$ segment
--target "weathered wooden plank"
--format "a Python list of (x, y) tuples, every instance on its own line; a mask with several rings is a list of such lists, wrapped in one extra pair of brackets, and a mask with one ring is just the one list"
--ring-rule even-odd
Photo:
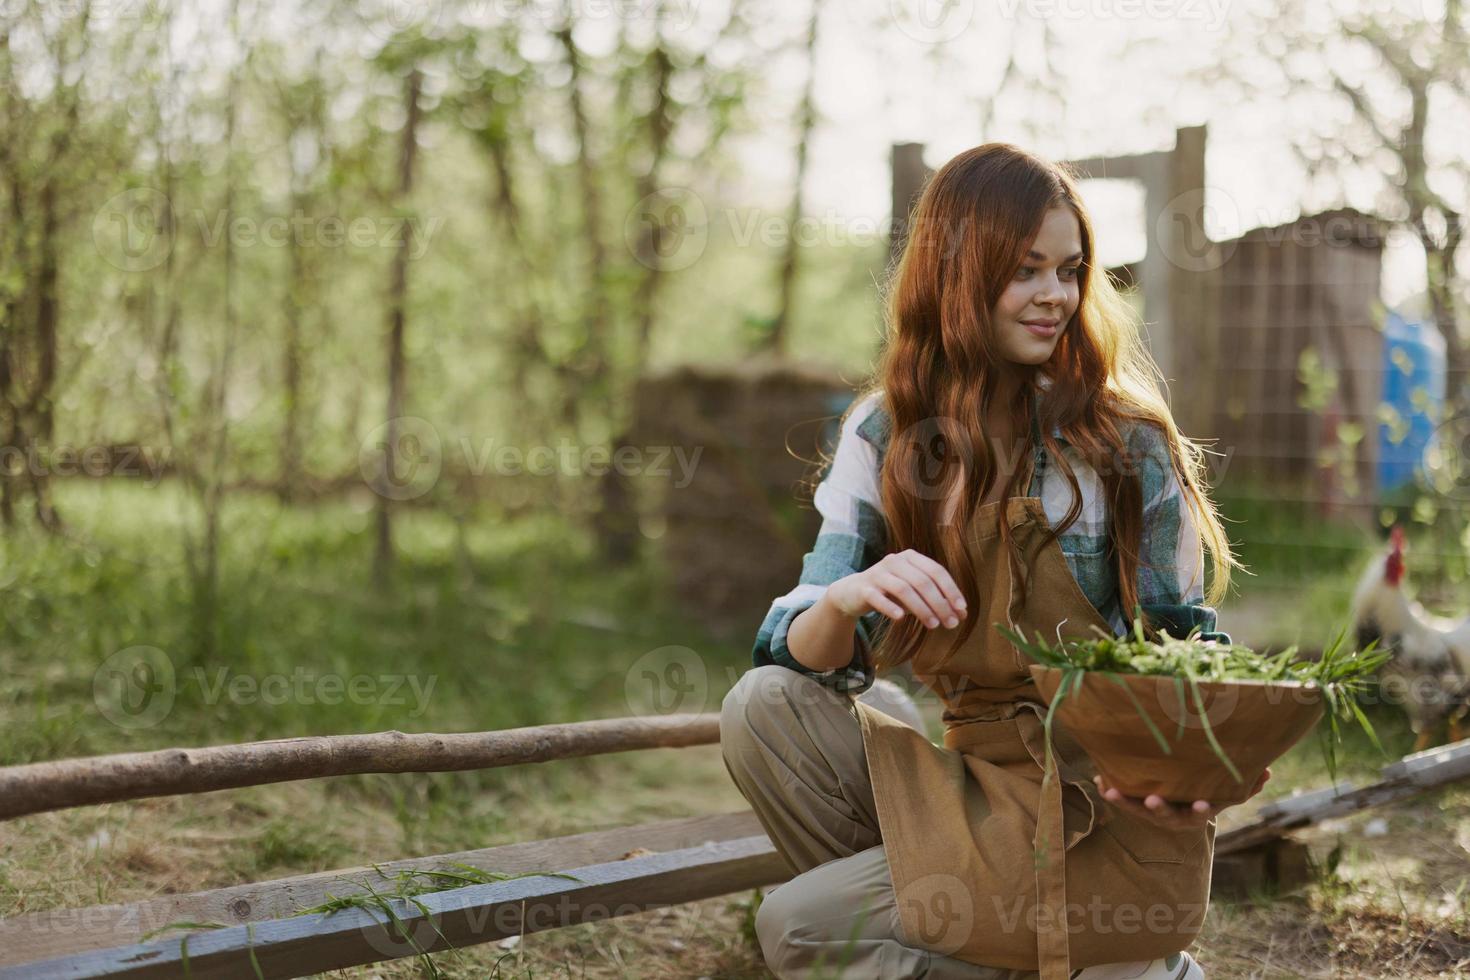
[(1470, 775), (1470, 741), (1463, 741), (1412, 754), (1382, 769), (1382, 778), (1387, 779), (1402, 777), (1429, 785), (1435, 785)]
[[(230, 926), (290, 917), (299, 909), (320, 905), (329, 893), (340, 896), (366, 892), (360, 881), (374, 882), (381, 891), (381, 877), (371, 868), (361, 867), (297, 876), (182, 895), (168, 895), (135, 903), (40, 911), (0, 920), (0, 967), (137, 943), (149, 932), (175, 922), (219, 923)], [(515, 874), (615, 861), (637, 847), (662, 852), (759, 835), (763, 832), (753, 811), (745, 811), (685, 818), (407, 860), (384, 862), (377, 865), (386, 873), (443, 868), (457, 862), (492, 872)]]
[(705, 713), (606, 719), (475, 733), (407, 734), (396, 731), (358, 735), (320, 736), (196, 748), (183, 748), (54, 761), (0, 768), (0, 819), (84, 805), (170, 795), (188, 794), (310, 778), (368, 773), (438, 772), (489, 768), (651, 748), (713, 744), (719, 741), (719, 714)]
[[(295, 917), (195, 933), (188, 937), (187, 954), (190, 976), (201, 979), (253, 977), (257, 965), (264, 978), (296, 977), (454, 947), (461, 947), (578, 923), (597, 921), (783, 881), (790, 875), (766, 835), (762, 835), (569, 869), (578, 880), (540, 876), (424, 894), (413, 903), (395, 899), (390, 903), (407, 932), (407, 942), (381, 912), (357, 909)], [(86, 953), (9, 968), (0, 973), (7, 980), (80, 980), (105, 977), (132, 980), (173, 980), (182, 975), (182, 936), (164, 940)]]
[(1470, 777), (1470, 743), (1462, 742), (1413, 754), (1383, 768), (1378, 782), (1358, 787), (1348, 782), (1263, 806), (1256, 821), (1216, 836), (1216, 855), (1257, 847), (1280, 837), (1289, 830), (1404, 799)]
[(1308, 815), (1325, 804), (1353, 790), (1355, 785), (1347, 781), (1340, 781), (1333, 786), (1323, 788), (1276, 800), (1263, 805), (1257, 813), (1258, 820), (1290, 820), (1300, 815)]

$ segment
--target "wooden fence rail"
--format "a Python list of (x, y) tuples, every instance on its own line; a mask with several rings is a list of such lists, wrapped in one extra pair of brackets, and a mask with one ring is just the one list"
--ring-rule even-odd
[(710, 713), (604, 719), (474, 733), (440, 734), (407, 734), (396, 731), (356, 735), (306, 737), (196, 748), (182, 748), (53, 761), (0, 769), (0, 820), (84, 805), (204, 792), (312, 778), (369, 773), (440, 772), (490, 768), (641, 749), (709, 744), (719, 742), (718, 714)]

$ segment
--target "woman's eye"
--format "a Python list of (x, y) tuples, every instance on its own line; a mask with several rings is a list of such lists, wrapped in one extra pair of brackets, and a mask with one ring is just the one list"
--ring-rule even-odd
[[(1036, 271), (1035, 267), (1027, 266), (1023, 266), (1017, 271), (1016, 278), (1029, 278), (1030, 274)], [(1075, 277), (1078, 273), (1080, 267), (1074, 266), (1060, 268), (1059, 273), (1064, 276)]]

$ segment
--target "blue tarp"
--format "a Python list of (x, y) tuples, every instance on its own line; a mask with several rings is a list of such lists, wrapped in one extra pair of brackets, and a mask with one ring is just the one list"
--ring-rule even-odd
[(1394, 310), (1388, 310), (1385, 319), (1383, 358), (1383, 379), (1378, 431), (1379, 458), (1377, 478), (1379, 499), (1413, 482), (1423, 467), (1423, 456), (1442, 412), (1445, 396), (1445, 349), (1443, 339), (1433, 324), (1408, 320)]

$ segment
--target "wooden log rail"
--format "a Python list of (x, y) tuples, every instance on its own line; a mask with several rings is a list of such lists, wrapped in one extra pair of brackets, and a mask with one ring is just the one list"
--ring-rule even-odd
[(190, 794), (312, 778), (369, 773), (441, 772), (490, 768), (652, 748), (710, 744), (719, 742), (718, 713), (618, 718), (461, 734), (407, 734), (396, 731), (357, 735), (307, 737), (197, 748), (181, 748), (54, 761), (0, 768), (0, 820), (59, 809), (161, 796)]
[(1347, 782), (1271, 802), (1262, 806), (1252, 823), (1217, 835), (1216, 855), (1248, 849), (1279, 838), (1288, 831), (1407, 798), (1470, 777), (1470, 741), (1464, 741), (1413, 754), (1383, 767), (1378, 781), (1359, 787)]

